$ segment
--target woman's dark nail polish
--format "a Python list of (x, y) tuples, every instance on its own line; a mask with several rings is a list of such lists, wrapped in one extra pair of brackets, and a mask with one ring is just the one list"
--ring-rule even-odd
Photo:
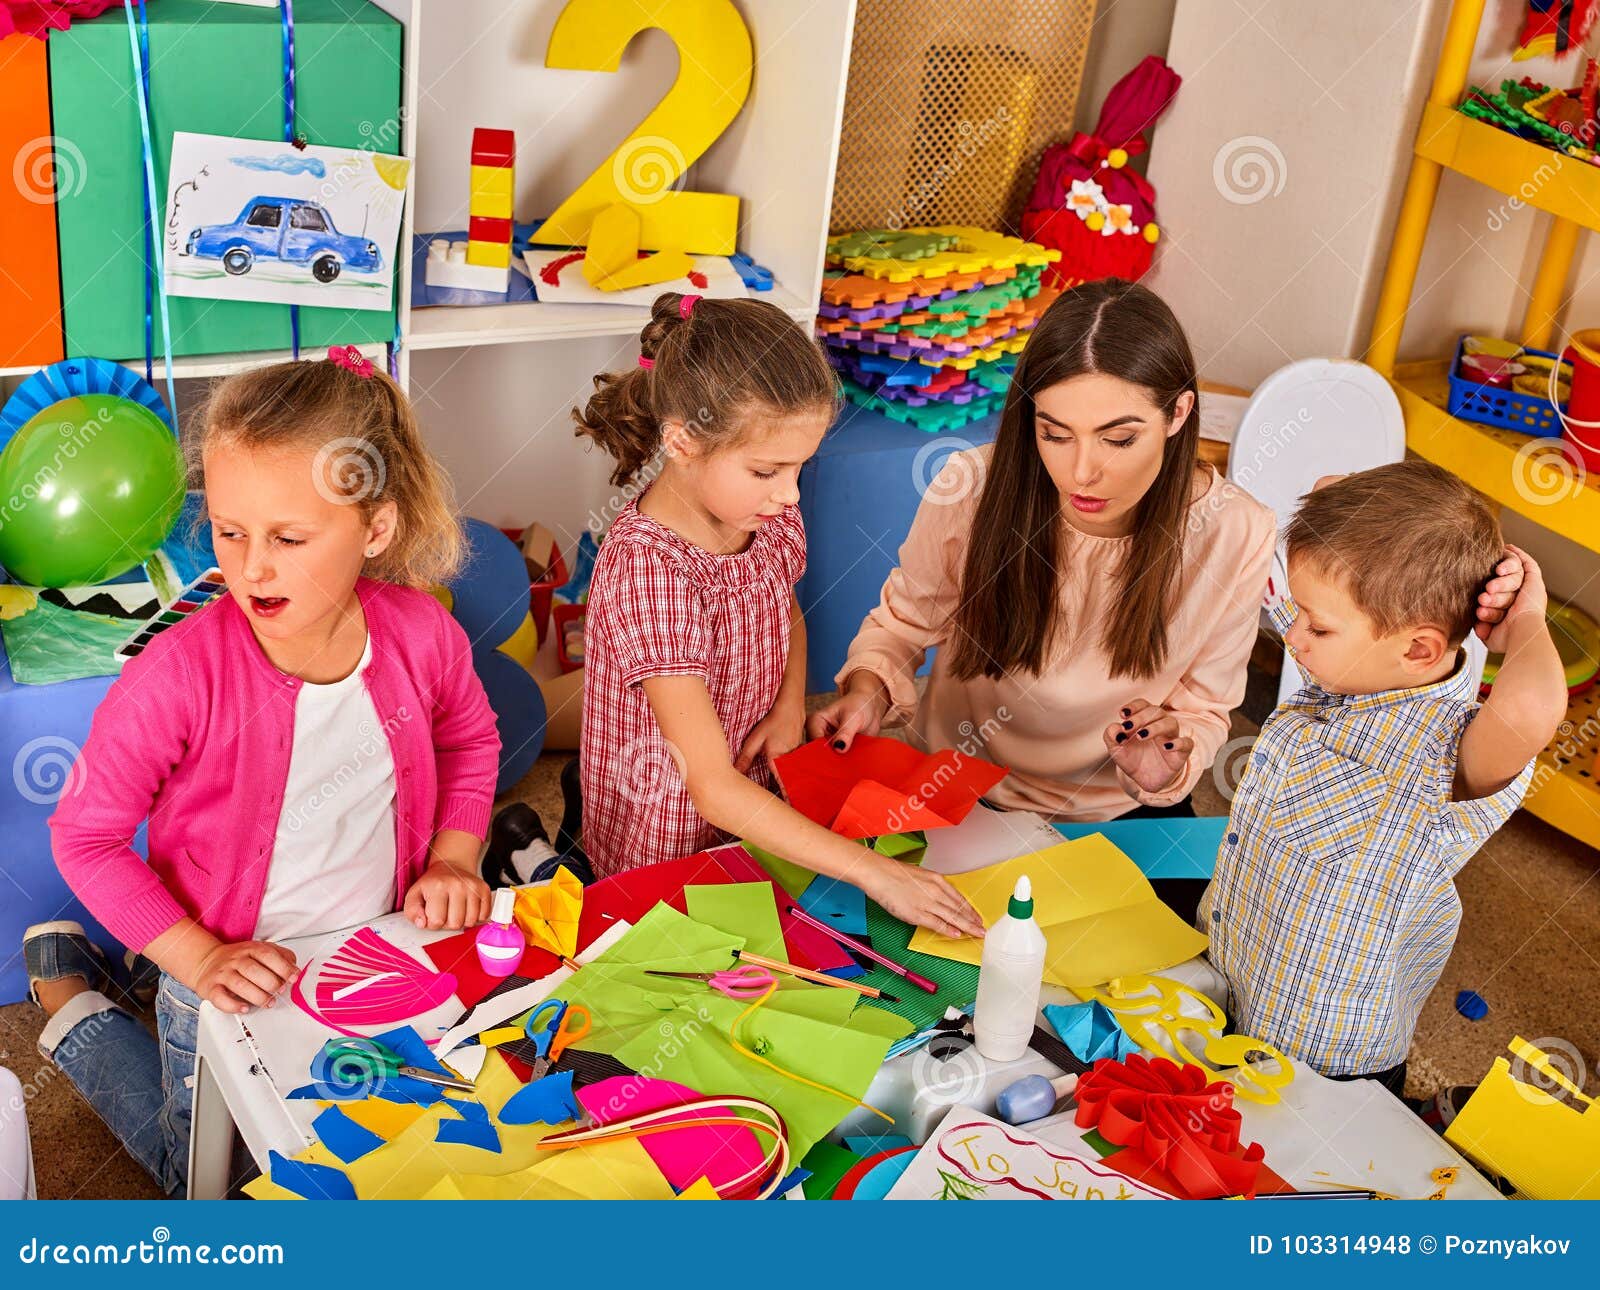
[(1148, 729), (1140, 729), (1138, 732), (1138, 737), (1142, 739), (1148, 737)]
[(1124, 721), (1122, 724), (1123, 729), (1127, 730), (1132, 728), (1132, 724), (1131, 720), (1129, 721)]
[(1125, 718), (1131, 716), (1131, 710), (1125, 707), (1121, 709), (1121, 715)]
[(1171, 750), (1174, 748), (1174, 744), (1171, 742), (1166, 742), (1163, 747), (1167, 750)]
[(834, 749), (841, 752), (845, 750), (845, 744), (843, 740), (835, 739), (832, 745)]
[(1123, 742), (1127, 737), (1125, 733), (1118, 733), (1115, 738), (1115, 741), (1119, 744)]

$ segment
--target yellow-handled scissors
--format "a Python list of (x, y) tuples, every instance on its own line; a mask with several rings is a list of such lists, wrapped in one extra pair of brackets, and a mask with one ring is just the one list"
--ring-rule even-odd
[(586, 1036), (591, 1028), (591, 1013), (581, 1005), (569, 1005), (563, 1000), (552, 998), (543, 1001), (529, 1014), (524, 1027), (526, 1035), (534, 1044), (537, 1057), (532, 1067), (531, 1081), (541, 1078), (554, 1066), (568, 1046)]

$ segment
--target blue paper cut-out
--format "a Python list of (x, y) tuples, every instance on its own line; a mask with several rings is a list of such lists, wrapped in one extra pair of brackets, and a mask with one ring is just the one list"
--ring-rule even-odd
[(317, 1200), (356, 1200), (356, 1193), (347, 1173), (334, 1167), (289, 1159), (274, 1150), (269, 1155), (269, 1175), (273, 1183), (306, 1199)]
[(809, 884), (796, 903), (808, 914), (832, 929), (857, 938), (868, 936), (865, 894), (860, 888), (842, 880), (820, 877)]
[(436, 1130), (436, 1142), (462, 1144), (498, 1153), (501, 1149), (499, 1136), (490, 1119), (488, 1109), (479, 1102), (453, 1099), (446, 1099), (445, 1106), (455, 1113), (457, 1118), (442, 1119)]
[(572, 1086), (573, 1072), (567, 1071), (560, 1074), (550, 1074), (529, 1083), (508, 1100), (498, 1117), (502, 1124), (529, 1124), (539, 1122), (551, 1125), (558, 1125), (582, 1119), (583, 1112), (575, 1100)]
[(1043, 1011), (1048, 1021), (1075, 1056), (1086, 1063), (1105, 1058), (1120, 1060), (1140, 1050), (1138, 1046), (1104, 1005), (1095, 1001), (1072, 1005), (1047, 1005)]
[(315, 1118), (312, 1127), (320, 1141), (344, 1163), (351, 1163), (386, 1143), (383, 1138), (350, 1118), (336, 1106), (326, 1109)]

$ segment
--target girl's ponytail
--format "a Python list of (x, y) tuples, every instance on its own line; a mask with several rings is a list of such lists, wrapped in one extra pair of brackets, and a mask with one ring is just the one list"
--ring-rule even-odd
[(753, 410), (779, 416), (816, 408), (832, 414), (838, 409), (837, 383), (819, 347), (801, 327), (773, 304), (749, 299), (706, 299), (666, 292), (653, 301), (650, 320), (640, 333), (640, 357), (635, 368), (594, 376), (595, 391), (582, 410), (573, 409), (577, 435), (591, 439), (618, 462), (610, 482), (623, 487), (634, 481), (660, 452), (663, 422), (679, 421), (700, 441), (714, 447), (735, 438), (742, 413)]

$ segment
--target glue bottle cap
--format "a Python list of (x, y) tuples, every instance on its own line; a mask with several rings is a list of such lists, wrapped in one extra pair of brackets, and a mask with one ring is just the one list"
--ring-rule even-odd
[(497, 924), (509, 925), (514, 915), (516, 892), (514, 888), (505, 887), (494, 890), (490, 921)]
[(1017, 919), (1027, 919), (1033, 916), (1033, 905), (1030, 880), (1025, 874), (1018, 878), (1008, 905), (1008, 916)]

